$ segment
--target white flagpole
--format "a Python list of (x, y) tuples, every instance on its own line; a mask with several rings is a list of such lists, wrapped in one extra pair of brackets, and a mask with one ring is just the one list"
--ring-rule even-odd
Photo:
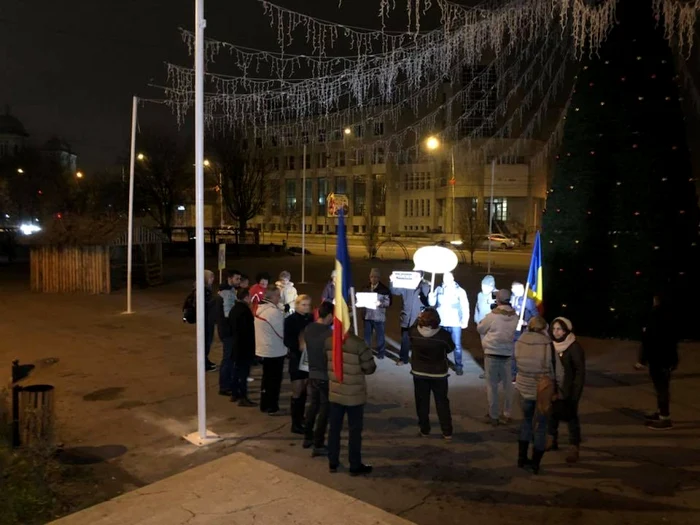
[(521, 331), (524, 317), (524, 312), (528, 296), (529, 288), (529, 279), (526, 283), (524, 299), (520, 310), (519, 317), (518, 330)]
[(356, 301), (355, 288), (350, 286), (349, 290), (351, 298), (351, 304), (353, 316), (353, 324), (355, 336), (359, 337), (358, 318), (357, 319)]
[(306, 210), (305, 206), (306, 202), (306, 171), (307, 167), (306, 163), (307, 145), (305, 143), (303, 149), (303, 159), (302, 182), (302, 254), (301, 277), (301, 284), (306, 284), (305, 277), (305, 224)]
[(206, 445), (219, 440), (217, 435), (207, 432), (206, 425), (205, 328), (205, 310), (206, 312), (204, 274), (205, 270), (204, 219), (204, 105), (204, 34), (206, 23), (204, 16), (204, 0), (195, 0), (195, 122), (195, 172), (196, 272), (196, 311), (197, 359), (197, 401), (198, 427), (196, 432), (185, 437), (189, 441), (198, 446)]
[(132, 103), (132, 123), (131, 130), (130, 163), (129, 195), (128, 208), (128, 224), (127, 259), (127, 308), (125, 313), (129, 314), (133, 313), (132, 308), (132, 271), (133, 249), (133, 217), (134, 195), (135, 162), (136, 156), (136, 136), (137, 124), (138, 102), (138, 97), (134, 95)]

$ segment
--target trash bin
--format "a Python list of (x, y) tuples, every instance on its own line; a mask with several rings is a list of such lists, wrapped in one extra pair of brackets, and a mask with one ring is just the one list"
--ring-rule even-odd
[(53, 446), (54, 436), (54, 386), (38, 384), (22, 387), (19, 393), (19, 433), (21, 446)]

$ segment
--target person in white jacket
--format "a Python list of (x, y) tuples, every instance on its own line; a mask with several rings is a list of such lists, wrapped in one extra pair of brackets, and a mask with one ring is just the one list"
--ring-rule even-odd
[(448, 272), (443, 275), (443, 283), (428, 295), (429, 305), (436, 307), (441, 320), (441, 325), (450, 333), (455, 346), (454, 355), (456, 375), (463, 375), (463, 368), (461, 338), (462, 330), (468, 327), (470, 316), (470, 306), (466, 292), (455, 280), (452, 272)]
[[(497, 306), (478, 324), (477, 329), (481, 337), (482, 346), (484, 353), (484, 364), (489, 410), (486, 420), (495, 426), (500, 422), (510, 423), (513, 393), (511, 369), (514, 352), (514, 337), (519, 321), (519, 316), (510, 304), (511, 290), (502, 289), (497, 292), (496, 298)], [(499, 417), (500, 413), (499, 384), (503, 389), (503, 417)]]
[(255, 331), (256, 357), (262, 358), (263, 371), (261, 389), (260, 410), (274, 416), (279, 412), (279, 400), (287, 349), (284, 344), (284, 314), (279, 305), (280, 301), (280, 292), (276, 286), (269, 286), (266, 291), (263, 300), (259, 305), (255, 313), (254, 327)]
[(294, 312), (294, 307), (298, 294), (293, 282), (291, 282), (291, 274), (287, 271), (282, 271), (279, 276), (279, 280), (275, 284), (280, 292), (280, 304), (284, 310), (285, 316), (287, 316)]

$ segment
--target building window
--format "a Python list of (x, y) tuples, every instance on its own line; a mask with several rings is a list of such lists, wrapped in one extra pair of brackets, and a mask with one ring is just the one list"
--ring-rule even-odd
[(426, 174), (426, 189), (431, 189), (431, 178), (432, 176), (430, 172), (429, 172), (427, 173)]
[(320, 143), (324, 143), (326, 140), (326, 133), (325, 129), (320, 129), (318, 133), (318, 142)]
[(426, 178), (426, 173), (421, 173), (420, 176), (420, 188), (421, 190), (426, 189), (425, 186)]
[(403, 179), (404, 177), (404, 190), (407, 191), (408, 191), (409, 187), (409, 181), (411, 174), (405, 173)]
[(294, 170), (295, 168), (295, 156), (291, 155), (286, 157), (286, 169), (289, 170)]
[(262, 148), (263, 146), (263, 141), (262, 137), (256, 137), (255, 139), (255, 143), (257, 148)]
[(426, 201), (426, 216), (429, 217), (430, 217), (430, 212), (431, 200), (429, 199), (427, 200)]
[(375, 122), (374, 125), (374, 136), (383, 136), (384, 132), (384, 123), (382, 122)]
[(373, 200), (372, 213), (378, 216), (384, 216), (386, 211), (386, 192), (387, 188), (385, 176), (380, 174), (375, 174), (373, 177), (373, 187), (372, 196)]
[(342, 194), (346, 194), (347, 192), (347, 184), (346, 177), (344, 176), (337, 176), (339, 177), (335, 177), (335, 193)]
[(441, 218), (444, 214), (444, 210), (445, 200), (443, 199), (439, 199), (436, 201), (437, 207), (437, 216)]
[(322, 216), (326, 215), (326, 199), (328, 192), (328, 181), (326, 177), (322, 177), (317, 179), (317, 187), (318, 211), (318, 215)]
[(384, 149), (381, 147), (376, 147), (374, 150), (373, 160), (373, 164), (384, 164)]
[(279, 179), (273, 181), (273, 184), (271, 184), (270, 196), (271, 206), (271, 211), (272, 215), (280, 215), (280, 188)]
[(327, 168), (328, 162), (328, 157), (326, 153), (319, 153), (318, 156), (318, 167), (321, 168)]
[(297, 200), (296, 197), (296, 180), (292, 179), (286, 179), (285, 184), (285, 195), (286, 209), (288, 212), (296, 209)]
[(365, 165), (365, 151), (364, 149), (360, 149), (356, 151), (356, 165), (361, 166)]
[(346, 152), (344, 151), (339, 151), (337, 152), (336, 153), (336, 167), (344, 167), (346, 164)]
[(362, 125), (357, 125), (355, 128), (355, 137), (358, 138), (362, 138), (364, 135), (364, 126)]
[(404, 201), (404, 217), (408, 217), (409, 207), (409, 203), (407, 199), (405, 200)]
[(304, 144), (308, 144), (309, 142), (309, 135), (308, 131), (303, 131), (302, 134), (302, 143)]
[(303, 168), (310, 169), (311, 167), (311, 156), (312, 155), (308, 154), (304, 156), (305, 165), (302, 165)]
[(305, 209), (306, 215), (311, 215), (313, 207), (314, 196), (313, 195), (313, 180), (308, 178), (307, 178), (305, 182)]
[[(292, 146), (293, 144), (293, 138), (291, 134), (286, 134), (284, 140), (284, 145), (287, 146)], [(244, 150), (248, 148), (244, 146)]]
[(334, 141), (338, 141), (342, 140), (343, 136), (343, 131), (341, 130), (334, 130), (332, 136), (332, 140)]
[(280, 166), (279, 157), (275, 156), (272, 161), (273, 169), (274, 171), (278, 171), (280, 168)]
[(487, 217), (490, 217), (491, 211), (493, 211), (493, 219), (497, 221), (506, 221), (508, 218), (507, 198), (494, 198), (493, 203), (493, 208), (491, 209), (489, 198), (485, 200), (485, 210), (487, 214)]
[(425, 216), (425, 200), (423, 199), (421, 199), (420, 204), (420, 216), (423, 217)]
[(365, 206), (366, 184), (365, 180), (363, 176), (355, 176), (353, 183), (353, 211), (354, 215), (359, 216), (364, 215), (365, 211)]
[(412, 198), (409, 202), (409, 217), (413, 217), (414, 211), (414, 202)]

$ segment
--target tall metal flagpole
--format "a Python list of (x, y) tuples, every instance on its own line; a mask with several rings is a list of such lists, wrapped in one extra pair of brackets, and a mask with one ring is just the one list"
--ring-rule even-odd
[(451, 147), (451, 175), (452, 197), (452, 228), (453, 240), (456, 240), (455, 223), (456, 210), (455, 205), (456, 205), (455, 192), (456, 181), (455, 176), (455, 167), (454, 148), (454, 144)]
[(132, 105), (132, 123), (131, 130), (130, 163), (129, 195), (128, 208), (128, 224), (127, 259), (127, 308), (125, 313), (129, 314), (133, 313), (132, 306), (132, 270), (133, 248), (133, 216), (134, 194), (135, 163), (136, 155), (136, 136), (137, 124), (138, 102), (138, 97), (134, 95)]
[(495, 157), (492, 161), (491, 176), (491, 189), (490, 193), (489, 214), (489, 228), (488, 249), (488, 253), (487, 274), (491, 272), (491, 241), (493, 221), (494, 209), (494, 188), (495, 174), (496, 160)]
[(305, 277), (305, 228), (306, 206), (305, 208), (306, 200), (306, 171), (307, 167), (306, 163), (307, 147), (305, 143), (303, 147), (302, 182), (302, 254), (301, 277), (301, 284), (306, 284)]
[(196, 249), (196, 285), (197, 389), (198, 428), (196, 432), (184, 437), (189, 441), (198, 446), (203, 446), (219, 440), (218, 436), (207, 431), (206, 426), (205, 330), (205, 290), (204, 213), (204, 118), (203, 114), (204, 106), (204, 81), (204, 32), (206, 25), (206, 21), (204, 17), (204, 0), (195, 0), (195, 122), (195, 207), (196, 237), (195, 241)]

